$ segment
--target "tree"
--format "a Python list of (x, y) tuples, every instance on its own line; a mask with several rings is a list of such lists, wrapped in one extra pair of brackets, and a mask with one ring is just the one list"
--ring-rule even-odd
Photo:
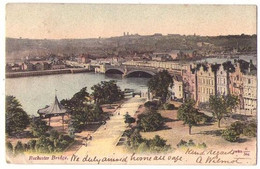
[(195, 105), (195, 101), (191, 99), (188, 99), (179, 107), (177, 116), (179, 120), (181, 120), (185, 123), (183, 124), (188, 124), (189, 128), (189, 134), (191, 134), (191, 130), (192, 126), (196, 125), (202, 120), (201, 113), (194, 107)]
[(10, 135), (15, 134), (24, 130), (29, 124), (29, 117), (25, 111), (23, 110), (21, 105), (17, 99), (13, 96), (6, 96), (6, 133)]
[(144, 140), (140, 134), (141, 133), (137, 130), (134, 130), (132, 134), (130, 135), (129, 140), (129, 145), (130, 147), (135, 149), (138, 148), (138, 147)]
[(61, 101), (61, 104), (65, 106), (71, 114), (74, 110), (81, 109), (88, 101), (89, 103), (89, 93), (87, 92), (87, 88), (85, 87), (83, 88), (78, 92), (74, 94), (72, 98), (67, 100), (67, 99)]
[(79, 109), (73, 111), (72, 116), (71, 114), (70, 127), (74, 128), (75, 132), (79, 132), (86, 126), (88, 117), (87, 116), (89, 112), (90, 110), (91, 112), (91, 108), (90, 105), (85, 105), (85, 106)]
[(142, 131), (147, 132), (151, 131), (155, 131), (162, 127), (164, 124), (164, 120), (160, 113), (159, 113), (154, 110), (147, 110), (147, 112), (142, 114), (138, 115), (138, 119), (137, 123), (139, 127), (140, 127)]
[(98, 121), (102, 118), (103, 112), (103, 111), (99, 104), (94, 104), (93, 106), (92, 104), (92, 108), (90, 112), (89, 110), (87, 116), (87, 121), (90, 122)]
[(129, 127), (131, 123), (135, 123), (136, 119), (135, 121), (135, 118), (131, 117), (128, 113), (125, 115), (125, 121), (123, 122), (128, 123), (128, 125)]
[(111, 81), (102, 81), (102, 82), (97, 84), (97, 85), (92, 86), (91, 89), (93, 90), (92, 95), (94, 98), (95, 103), (100, 104), (110, 104), (117, 101), (121, 100), (124, 96), (121, 90), (114, 80), (109, 80)]
[(74, 110), (71, 116), (70, 128), (73, 128), (75, 132), (78, 132), (85, 128), (87, 122), (91, 122), (100, 121), (102, 118), (103, 111), (101, 107), (97, 104), (93, 105), (87, 105), (89, 104), (85, 105), (85, 106)]
[(31, 127), (32, 134), (37, 137), (39, 137), (43, 135), (46, 135), (47, 130), (48, 132), (49, 126), (47, 126), (47, 122), (42, 120), (39, 118), (35, 118), (33, 119), (32, 120), (32, 121), (30, 125)]
[(11, 142), (9, 141), (7, 142), (6, 143), (6, 147), (7, 151), (10, 151), (8, 152), (13, 153), (13, 146)]
[(153, 93), (155, 97), (160, 97), (163, 103), (167, 102), (166, 101), (167, 96), (169, 92), (169, 87), (172, 87), (173, 83), (172, 77), (171, 76), (168, 72), (167, 70), (163, 70), (152, 77), (148, 82), (148, 89)]
[(218, 127), (220, 127), (220, 123), (222, 118), (225, 116), (229, 115), (236, 106), (238, 104), (238, 100), (237, 96), (229, 95), (225, 96), (221, 95), (211, 95), (209, 99), (210, 108), (211, 108), (213, 115), (218, 121)]
[(225, 100), (227, 106), (225, 107), (227, 107), (227, 111), (228, 113), (232, 113), (232, 112), (236, 107), (239, 103), (239, 101), (238, 96), (227, 94), (229, 95), (224, 96), (224, 100)]
[(18, 141), (14, 149), (15, 154), (19, 154), (24, 152), (24, 148), (22, 142), (20, 141)]

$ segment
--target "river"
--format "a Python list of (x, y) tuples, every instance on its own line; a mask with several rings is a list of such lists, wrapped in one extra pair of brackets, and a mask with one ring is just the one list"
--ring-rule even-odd
[(59, 100), (71, 98), (74, 94), (84, 87), (87, 87), (88, 92), (91, 93), (91, 87), (96, 84), (102, 81), (116, 80), (121, 89), (130, 88), (139, 91), (147, 92), (147, 86), (148, 78), (137, 78), (133, 77), (129, 78), (121, 78), (121, 75), (109, 75), (90, 73), (81, 73), (77, 74), (64, 74), (54, 75), (38, 76), (28, 77), (14, 78), (6, 79), (6, 95), (12, 95), (16, 97), (20, 102), (24, 110), (30, 115), (37, 115), (37, 110), (53, 103), (55, 94), (55, 88), (57, 91), (57, 95)]

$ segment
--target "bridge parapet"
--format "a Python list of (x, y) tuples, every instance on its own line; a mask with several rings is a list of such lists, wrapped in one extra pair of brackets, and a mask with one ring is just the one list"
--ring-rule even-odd
[[(154, 75), (158, 72), (165, 69), (148, 66), (144, 66), (128, 65), (101, 65), (100, 68), (100, 73), (105, 73), (110, 70), (116, 70), (120, 71), (123, 75), (123, 77), (125, 77), (132, 73), (137, 72), (142, 72), (147, 73), (153, 76)], [(168, 70), (170, 74), (181, 74), (181, 70), (177, 70), (167, 69)]]

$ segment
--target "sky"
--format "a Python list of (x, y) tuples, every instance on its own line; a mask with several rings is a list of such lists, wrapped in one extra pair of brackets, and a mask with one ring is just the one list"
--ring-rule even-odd
[(6, 37), (40, 39), (53, 39), (76, 38), (82, 39), (87, 38), (109, 37), (116, 36), (122, 36), (124, 31), (131, 34), (150, 35), (156, 33), (161, 33), (165, 35), (169, 34), (194, 35), (192, 34), (211, 36), (234, 34), (256, 34), (256, 6), (252, 5), (244, 6), (246, 5), (132, 5), (123, 5), (115, 4), (111, 5), (93, 4), (20, 4), (10, 3), (6, 5)]

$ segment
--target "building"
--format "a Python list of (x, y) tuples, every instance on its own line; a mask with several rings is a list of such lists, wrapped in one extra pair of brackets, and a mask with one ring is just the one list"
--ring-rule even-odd
[(172, 99), (175, 100), (182, 101), (183, 99), (183, 83), (181, 75), (175, 75), (173, 76), (173, 80), (172, 95)]
[(199, 69), (197, 72), (197, 81), (198, 99), (198, 103), (204, 103), (209, 101), (210, 95), (215, 95), (215, 75), (210, 65), (201, 65), (200, 64)]
[(249, 64), (248, 70), (244, 72), (242, 77), (243, 85), (243, 93), (244, 109), (251, 112), (252, 115), (253, 111), (255, 113), (257, 109), (257, 72), (255, 68), (251, 69), (251, 67)]
[(88, 54), (81, 54), (77, 59), (78, 63), (90, 63), (91, 62), (90, 57)]
[(20, 65), (15, 63), (15, 64), (12, 65), (11, 70), (13, 71), (17, 71), (21, 70), (21, 69)]
[(33, 66), (35, 66), (35, 70), (38, 71), (44, 70), (44, 66), (43, 63), (37, 63)]
[(217, 94), (223, 95), (227, 95), (228, 93), (228, 74), (224, 69), (223, 65), (220, 65), (218, 71), (217, 69), (216, 75), (217, 77), (216, 78)]
[(152, 57), (152, 60), (155, 61), (172, 61), (173, 60), (171, 55), (167, 53), (154, 53)]
[(184, 98), (185, 99), (189, 98), (194, 100), (197, 101), (197, 85), (196, 70), (193, 64), (185, 64), (187, 65), (183, 65), (182, 72), (183, 82)]
[(49, 63), (45, 62), (43, 62), (43, 68), (44, 70), (48, 70), (51, 69), (51, 65)]
[(65, 69), (66, 67), (66, 65), (64, 64), (53, 64), (55, 65), (51, 65), (51, 69), (55, 70), (56, 69)]
[(239, 107), (240, 109), (244, 109), (244, 105), (243, 92), (243, 74), (241, 70), (240, 64), (237, 61), (234, 66), (235, 67), (235, 71), (229, 74), (230, 83), (229, 86), (230, 93), (231, 95), (235, 95), (238, 96), (239, 100)]
[(54, 103), (49, 106), (44, 107), (46, 108), (39, 109), (37, 113), (39, 114), (41, 118), (49, 118), (49, 127), (51, 122), (51, 117), (60, 116), (62, 117), (62, 124), (64, 124), (64, 116), (66, 115), (67, 111), (60, 103), (56, 95), (55, 96)]

